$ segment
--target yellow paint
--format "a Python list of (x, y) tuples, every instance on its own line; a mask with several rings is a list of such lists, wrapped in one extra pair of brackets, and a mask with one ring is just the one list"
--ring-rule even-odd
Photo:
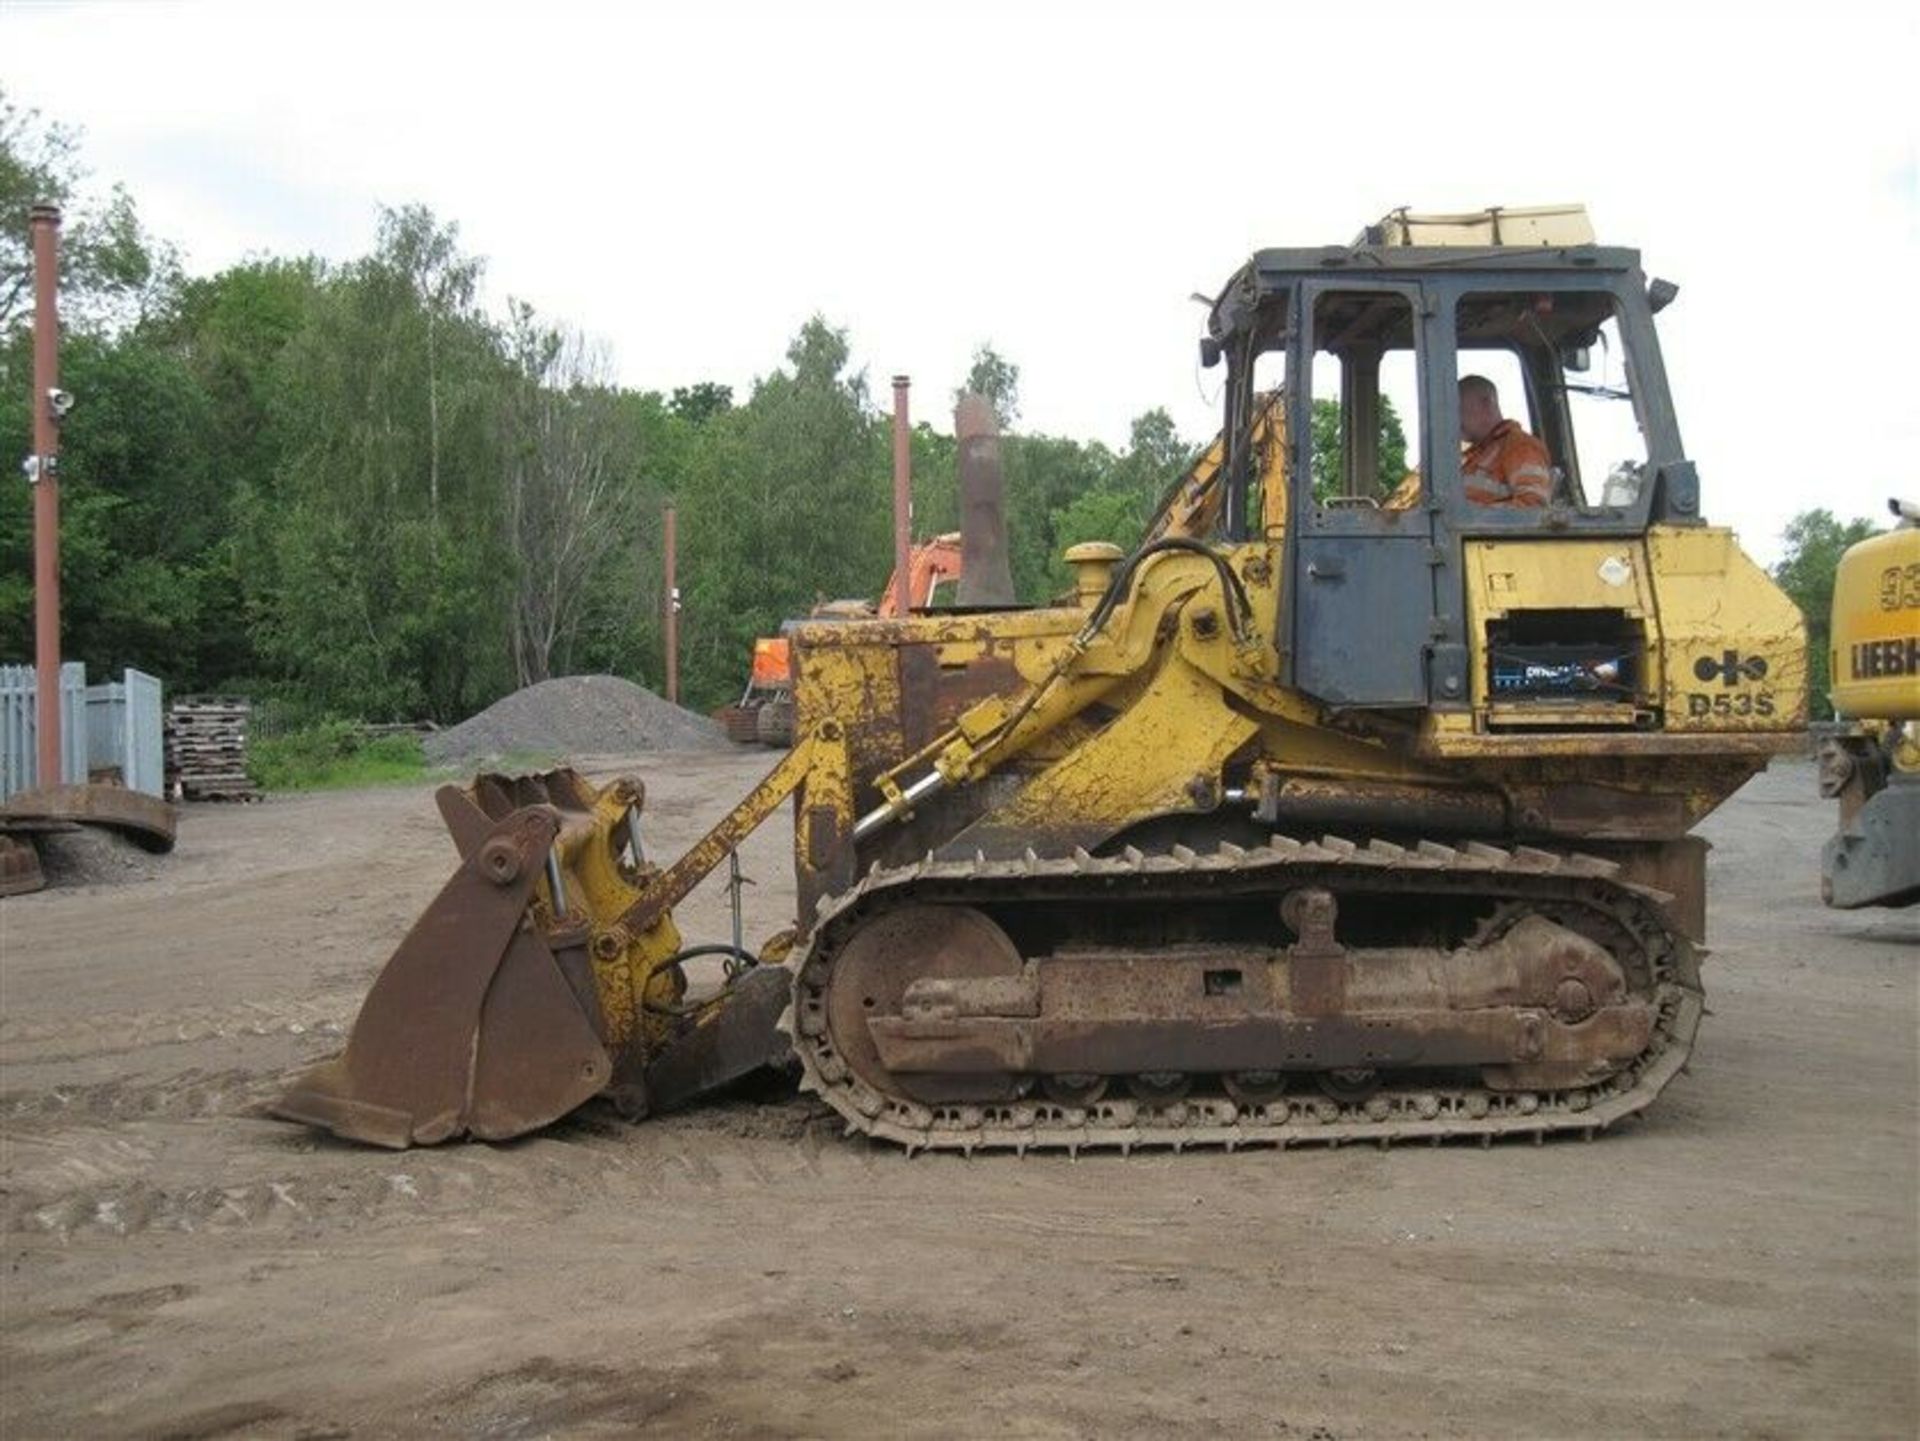
[[(1595, 792), (1642, 798), (1642, 812), (1691, 826), (1783, 747), (1798, 744), (1805, 717), (1803, 631), (1793, 607), (1722, 529), (1657, 527), (1642, 540), (1557, 536), (1475, 541), (1465, 546), (1465, 619), (1474, 670), (1470, 709), (1411, 716), (1336, 715), (1279, 680), (1283, 545), (1268, 539), (1218, 548), (1246, 589), (1249, 611), (1241, 616), (1208, 558), (1183, 551), (1155, 552), (1138, 565), (1131, 589), (1097, 631), (1087, 631), (1091, 586), (1071, 605), (1020, 612), (801, 625), (793, 631), (799, 746), (687, 859), (637, 882), (569, 862), (593, 917), (633, 916), (636, 892), (659, 899), (688, 876), (707, 872), (791, 790), (802, 896), (817, 897), (851, 881), (872, 854), (851, 849), (853, 818), (890, 803), (905, 816), (904, 792), (934, 778), (949, 791), (993, 783), (959, 811), (957, 824), (1043, 851), (1115, 838), (1149, 818), (1214, 810), (1227, 787), (1258, 777), (1399, 786), (1405, 794), (1475, 791), (1520, 823)], [(1638, 694), (1623, 701), (1552, 711), (1497, 706), (1488, 693), (1487, 626), (1526, 610), (1618, 611), (1645, 639)], [(621, 940), (619, 956), (596, 964), (604, 1004), (630, 1027), (648, 1025), (639, 999), (673, 982), (661, 965), (679, 943), (665, 918), (655, 931)]]
[(1494, 726), (1553, 721), (1561, 725), (1632, 725), (1635, 708), (1654, 703), (1647, 690), (1634, 700), (1594, 707), (1592, 713), (1576, 716), (1566, 710), (1543, 718), (1538, 707), (1502, 709), (1490, 694), (1491, 667), (1486, 644), (1489, 626), (1521, 610), (1617, 610), (1642, 627), (1650, 674), (1658, 674), (1659, 629), (1647, 622), (1654, 605), (1644, 546), (1635, 540), (1530, 539), (1470, 541), (1463, 548), (1468, 636), (1472, 658), (1470, 691), (1477, 721)]
[(1841, 559), (1836, 574), (1831, 617), (1831, 696), (1836, 711), (1845, 716), (1890, 720), (1920, 720), (1920, 673), (1909, 662), (1920, 646), (1920, 527), (1906, 526), (1870, 538), (1851, 547)]
[(682, 948), (681, 938), (669, 913), (641, 933), (629, 935), (620, 925), (620, 918), (662, 874), (656, 866), (633, 867), (624, 861), (627, 819), (636, 792), (622, 779), (599, 789), (583, 821), (576, 812), (567, 812), (568, 823), (557, 840), (565, 902), (565, 918), (556, 918), (544, 881), (534, 918), (549, 935), (563, 934), (585, 921), (587, 948), (609, 1047), (618, 1050), (638, 1039), (649, 1047), (664, 1037), (665, 1017), (646, 1008), (676, 1004), (685, 990), (679, 970), (664, 964)]
[[(1653, 527), (1644, 541), (1556, 538), (1469, 542), (1464, 548), (1469, 642), (1473, 650), (1473, 725), (1456, 718), (1434, 718), (1428, 733), (1444, 748), (1448, 737), (1518, 725), (1564, 730), (1581, 725), (1627, 725), (1667, 733), (1785, 732), (1803, 728), (1806, 716), (1805, 629), (1792, 603), (1734, 543), (1730, 531), (1707, 527)], [(1517, 612), (1561, 609), (1617, 611), (1640, 629), (1645, 649), (1638, 694), (1631, 701), (1548, 713), (1539, 707), (1502, 708), (1489, 693), (1488, 626)]]
[(1796, 606), (1734, 542), (1731, 532), (1720, 527), (1651, 527), (1646, 544), (1654, 576), (1658, 623), (1665, 643), (1659, 696), (1668, 732), (1800, 731), (1807, 723), (1806, 626)]

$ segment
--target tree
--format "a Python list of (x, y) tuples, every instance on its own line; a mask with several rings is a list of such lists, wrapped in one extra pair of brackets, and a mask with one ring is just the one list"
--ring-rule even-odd
[[(1342, 444), (1342, 413), (1340, 403), (1332, 399), (1315, 398), (1312, 403), (1311, 423), (1312, 469), (1315, 498), (1321, 501), (1344, 494), (1345, 474)], [(1391, 494), (1407, 474), (1407, 444), (1404, 430), (1391, 398), (1383, 394), (1379, 398), (1378, 472), (1372, 488), (1360, 493), (1381, 499)]]
[(618, 459), (619, 423), (606, 355), (573, 331), (541, 324), (528, 305), (513, 303), (510, 340), (517, 381), (507, 390), (503, 427), (504, 494), (503, 517), (506, 550), (514, 562), (510, 643), (518, 683), (523, 686), (552, 677), (556, 655), (564, 661), (576, 642), (606, 560), (624, 545), (636, 523), (635, 490), (625, 482)]
[(684, 692), (704, 704), (733, 698), (740, 686), (754, 637), (774, 633), (783, 619), (805, 615), (817, 599), (877, 594), (889, 567), (891, 525), (887, 425), (870, 403), (865, 372), (852, 371), (846, 333), (817, 315), (804, 324), (788, 348), (785, 366), (758, 380), (745, 404), (711, 417), (700, 427), (679, 486)]
[(1128, 447), (1116, 457), (1101, 446), (1087, 449), (1086, 458), (1096, 470), (1092, 483), (1055, 508), (1048, 517), (1047, 596), (1058, 596), (1071, 586), (1071, 577), (1062, 557), (1068, 547), (1087, 540), (1104, 540), (1130, 550), (1139, 542), (1161, 496), (1190, 463), (1190, 450), (1164, 409), (1155, 408), (1137, 417), (1131, 422)]
[(703, 381), (687, 387), (676, 387), (671, 394), (670, 409), (675, 416), (697, 426), (715, 415), (722, 413), (733, 407), (732, 387), (717, 382)]
[(313, 709), (344, 714), (459, 718), (509, 674), (505, 595), (512, 571), (500, 553), (499, 392), (512, 375), (500, 339), (483, 317), (419, 279), (442, 268), (465, 272), (469, 264), (448, 251), (422, 261), (421, 240), (450, 234), (419, 212), (406, 224), (384, 224), (375, 253), (321, 276), (296, 333), (279, 348), (268, 388), (280, 456), (271, 473), (247, 476), (235, 491), (236, 529), (248, 556), (245, 579), (259, 657)]
[(1085, 443), (1064, 437), (1037, 435), (1007, 436), (1002, 445), (1011, 568), (1017, 595), (1026, 602), (1041, 603), (1059, 593), (1059, 552), (1055, 534), (1057, 517), (1079, 497), (1100, 491), (1115, 461), (1112, 452), (1098, 442)]
[(1847, 548), (1881, 531), (1876, 523), (1864, 517), (1841, 523), (1827, 509), (1813, 509), (1796, 514), (1782, 533), (1786, 551), (1773, 570), (1774, 579), (1800, 608), (1808, 630), (1810, 713), (1815, 719), (1831, 719), (1830, 684), (1830, 652), (1832, 600), (1837, 565)]
[(408, 282), (424, 328), (428, 440), (428, 488), (430, 521), (437, 528), (440, 514), (441, 422), (441, 384), (438, 337), (445, 325), (471, 318), (481, 265), (478, 260), (459, 253), (457, 224), (440, 225), (424, 206), (414, 205), (382, 211), (378, 250)]
[(179, 261), (172, 249), (155, 241), (141, 226), (134, 202), (124, 189), (115, 186), (104, 203), (82, 193), (84, 173), (78, 158), (79, 135), (71, 128), (43, 121), (38, 112), (15, 105), (0, 86), (0, 337), (27, 323), (32, 310), (32, 255), (27, 216), (35, 203), (54, 203), (64, 209), (60, 246), (63, 325), (70, 330), (97, 325), (123, 326), (163, 310), (180, 283)]
[[(85, 399), (62, 426), (61, 568), (63, 580), (63, 650), (100, 672), (133, 665), (166, 677), (171, 686), (190, 686), (209, 678), (205, 660), (206, 572), (223, 531), (224, 505), (211, 455), (209, 406), (196, 378), (175, 353), (131, 338), (116, 341), (83, 332), (65, 339), (62, 382)], [(0, 513), (0, 656), (30, 654), (33, 599), (31, 577), (32, 519), (29, 487), (18, 485)], [(11, 454), (23, 454), (29, 442), (23, 405), (0, 430)]]
[(1019, 367), (998, 354), (989, 343), (983, 342), (976, 347), (965, 383), (952, 396), (956, 405), (963, 394), (977, 393), (988, 401), (994, 412), (999, 430), (1003, 435), (1011, 431), (1019, 416)]

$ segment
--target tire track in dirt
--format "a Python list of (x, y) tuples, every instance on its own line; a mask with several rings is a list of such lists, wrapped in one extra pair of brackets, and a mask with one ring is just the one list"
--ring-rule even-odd
[(229, 1115), (257, 1113), (284, 1085), (288, 1075), (235, 1068), (210, 1071), (195, 1068), (152, 1082), (117, 1079), (95, 1083), (52, 1084), (43, 1088), (0, 1092), (0, 1135), (30, 1133), (44, 1127), (116, 1121), (206, 1119)]
[(362, 996), (344, 991), (308, 999), (243, 1002), (222, 1006), (196, 1006), (164, 1011), (100, 1013), (43, 1021), (22, 1021), (0, 1017), (0, 1064), (15, 1066), (129, 1053), (149, 1048), (250, 1036), (308, 1035), (343, 1038)]
[(54, 1112), (55, 1124), (39, 1126), (36, 1097), (11, 1098), (30, 1110), (25, 1122), (6, 1125), (7, 1174), (0, 1200), (0, 1228), (11, 1235), (52, 1236), (64, 1243), (129, 1237), (152, 1231), (195, 1232), (290, 1227), (315, 1237), (374, 1223), (436, 1222), (479, 1214), (536, 1214), (552, 1219), (608, 1207), (641, 1208), (679, 1199), (821, 1184), (839, 1187), (892, 1158), (887, 1152), (811, 1137), (796, 1144), (768, 1144), (768, 1134), (799, 1133), (819, 1119), (811, 1102), (730, 1107), (696, 1125), (626, 1124), (605, 1111), (591, 1111), (553, 1133), (502, 1146), (473, 1143), (389, 1153), (314, 1137), (297, 1128), (254, 1119), (256, 1099), (277, 1091), (281, 1078), (241, 1072), (186, 1076), (161, 1088), (92, 1088), (101, 1094), (74, 1098), (97, 1107), (170, 1105), (170, 1114), (141, 1114), (131, 1121)]

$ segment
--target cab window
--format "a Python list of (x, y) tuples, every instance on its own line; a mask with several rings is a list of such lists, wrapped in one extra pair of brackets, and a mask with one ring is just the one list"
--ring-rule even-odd
[(1313, 305), (1311, 400), (1311, 461), (1314, 499), (1321, 508), (1378, 508), (1417, 497), (1420, 448), (1419, 373), (1414, 306), (1406, 295), (1384, 291), (1332, 291), (1318, 294)]
[(1501, 415), (1543, 443), (1549, 458), (1553, 502), (1585, 510), (1632, 505), (1644, 484), (1648, 452), (1632, 372), (1613, 298), (1607, 291), (1558, 291), (1471, 292), (1461, 297), (1455, 310), (1458, 375), (1481, 376), (1493, 384)]

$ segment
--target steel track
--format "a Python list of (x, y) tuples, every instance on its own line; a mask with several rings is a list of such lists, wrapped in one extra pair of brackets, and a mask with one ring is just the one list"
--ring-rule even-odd
[[(822, 904), (806, 945), (794, 961), (794, 1001), (781, 1022), (803, 1064), (802, 1089), (819, 1094), (845, 1121), (847, 1130), (917, 1150), (1118, 1150), (1142, 1147), (1269, 1147), (1530, 1138), (1568, 1132), (1589, 1138), (1649, 1105), (1686, 1062), (1704, 1008), (1692, 943), (1670, 929), (1660, 911), (1661, 893), (1620, 879), (1617, 865), (1588, 856), (1482, 845), (1358, 843), (1335, 837), (1303, 842), (1276, 836), (1266, 848), (1226, 846), (1206, 855), (1179, 846), (1166, 853), (1094, 857), (1081, 850), (1061, 859), (935, 861), (869, 872), (857, 885)], [(1055, 900), (1067, 905), (1146, 899), (1171, 904), (1220, 896), (1279, 895), (1307, 884), (1344, 890), (1480, 896), (1499, 906), (1530, 905), (1585, 912), (1612, 938), (1609, 949), (1657, 1011), (1651, 1040), (1640, 1056), (1601, 1083), (1565, 1090), (1525, 1092), (1393, 1082), (1361, 1104), (1341, 1104), (1316, 1094), (1288, 1095), (1268, 1105), (1243, 1106), (1221, 1097), (1196, 1097), (1158, 1108), (1127, 1099), (1104, 1099), (1082, 1109), (1033, 1098), (1008, 1103), (931, 1105), (874, 1089), (837, 1054), (825, 1017), (836, 956), (858, 926), (896, 905), (919, 902), (989, 905), (997, 901)]]

